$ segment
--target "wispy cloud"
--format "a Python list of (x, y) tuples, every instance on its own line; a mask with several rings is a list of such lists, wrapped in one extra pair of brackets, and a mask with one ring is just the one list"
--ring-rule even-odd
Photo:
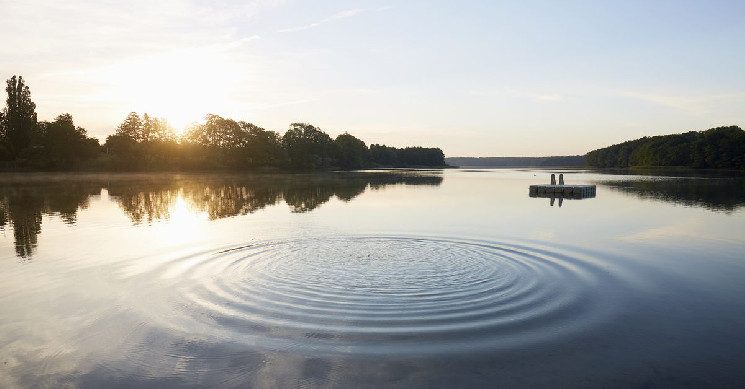
[(735, 93), (711, 95), (687, 96), (669, 95), (631, 91), (620, 91), (616, 92), (618, 96), (640, 100), (649, 103), (679, 110), (695, 115), (705, 115), (715, 110), (719, 103), (745, 100), (745, 93)]
[(469, 94), (473, 96), (485, 97), (506, 96), (525, 98), (537, 101), (543, 101), (558, 102), (564, 100), (564, 96), (558, 93), (544, 92), (539, 92), (524, 90), (509, 88), (503, 88), (499, 89), (477, 89), (469, 91)]
[(0, 69), (21, 69), (25, 75), (32, 76), (50, 69), (78, 69), (89, 66), (98, 66), (134, 57), (167, 51), (240, 41), (235, 24), (248, 18), (253, 18), (265, 9), (278, 6), (280, 0), (254, 0), (218, 7), (199, 3), (176, 0), (151, 1), (147, 0), (133, 0), (126, 2), (104, 2), (88, 0), (71, 0), (63, 2), (51, 0), (40, 0), (31, 2), (0, 1), (0, 42)]
[(565, 98), (561, 94), (548, 92), (539, 92), (528, 90), (524, 90), (508, 88), (507, 87), (506, 92), (518, 97), (526, 98), (538, 101), (545, 101), (556, 102), (561, 101)]
[(351, 10), (346, 10), (338, 12), (333, 15), (322, 20), (305, 25), (288, 28), (277, 30), (278, 32), (283, 33), (292, 33), (310, 29), (317, 27), (323, 24), (337, 20), (342, 19), (353, 17), (361, 14), (368, 11), (367, 9), (355, 9)]

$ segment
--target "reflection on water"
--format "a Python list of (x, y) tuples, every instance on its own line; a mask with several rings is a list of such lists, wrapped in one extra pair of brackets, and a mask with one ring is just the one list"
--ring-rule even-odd
[[(218, 328), (231, 339), (272, 349), (322, 353), (408, 355), (471, 352), (487, 348), (514, 348), (574, 335), (607, 319), (620, 299), (606, 298), (599, 304), (604, 292), (617, 291), (619, 282), (606, 266), (600, 269), (592, 258), (582, 254), (537, 246), (528, 246), (490, 241), (470, 241), (423, 237), (347, 236), (348, 237), (276, 240), (220, 250), (214, 253), (178, 258), (156, 269), (156, 274), (140, 274), (147, 279), (157, 278), (177, 267), (179, 276), (174, 285), (162, 285), (178, 293), (167, 298), (183, 309), (165, 313), (160, 306), (147, 315), (165, 317), (170, 328), (189, 328), (191, 334), (209, 334)], [(604, 291), (592, 290), (598, 284), (604, 285)]]
[(610, 187), (619, 191), (637, 196), (644, 199), (650, 199), (671, 202), (691, 207), (701, 207), (712, 211), (731, 212), (745, 206), (745, 180), (741, 178), (724, 177), (716, 178), (687, 177), (683, 178), (657, 177), (643, 179), (635, 178), (636, 179), (601, 181), (597, 183)]
[(549, 193), (551, 194), (542, 194), (530, 193), (529, 196), (533, 198), (545, 198), (549, 199), (549, 204), (552, 208), (558, 202), (558, 207), (562, 207), (565, 199), (570, 200), (580, 200), (594, 198), (595, 194), (591, 196), (585, 196), (575, 195), (577, 196), (572, 195), (566, 196), (559, 194)]
[(4, 229), (8, 225), (12, 226), (15, 242), (15, 249), (18, 256), (24, 258), (31, 256), (37, 244), (37, 237), (41, 232), (43, 215), (57, 216), (67, 224), (72, 224), (76, 222), (78, 210), (87, 208), (89, 197), (100, 192), (101, 186), (91, 183), (74, 182), (63, 184), (54, 183), (50, 185), (36, 182), (28, 185), (17, 186), (17, 185), (0, 186), (0, 229)]
[(112, 182), (108, 187), (109, 195), (114, 197), (121, 208), (135, 223), (148, 222), (169, 218), (172, 209), (178, 198), (182, 198), (190, 208), (200, 212), (206, 212), (211, 220), (248, 214), (283, 201), (289, 206), (292, 212), (299, 213), (311, 211), (335, 197), (343, 201), (350, 201), (367, 190), (380, 190), (389, 185), (438, 185), (443, 181), (440, 175), (421, 175), (417, 173), (406, 173), (376, 172), (378, 173), (350, 173), (311, 175), (290, 175), (207, 178), (178, 178), (171, 181), (137, 186), (124, 182)]
[(93, 176), (89, 178), (71, 176), (69, 181), (56, 178), (50, 182), (40, 175), (29, 181), (17, 177), (0, 185), (0, 229), (5, 229), (8, 224), (12, 227), (17, 255), (23, 259), (32, 256), (37, 245), (37, 238), (42, 230), (42, 216), (57, 216), (68, 224), (75, 224), (78, 210), (87, 208), (90, 196), (97, 195), (105, 188), (134, 224), (147, 223), (169, 219), (177, 201), (182, 200), (193, 211), (206, 213), (210, 220), (248, 214), (284, 201), (294, 213), (310, 212), (335, 197), (343, 201), (350, 201), (367, 190), (380, 190), (391, 185), (440, 185), (443, 177), (437, 172), (379, 171), (298, 175), (227, 175), (205, 176), (181, 175)]
[[(566, 203), (558, 215), (546, 199), (525, 197), (525, 187), (535, 182), (537, 172), (509, 170), (474, 172), (453, 170), (438, 172), (368, 172), (302, 175), (29, 175), (0, 182), (0, 388), (129, 388), (360, 387), (659, 388), (745, 388), (745, 372), (739, 368), (745, 358), (745, 262), (743, 258), (745, 214), (740, 197), (688, 187), (695, 184), (719, 185), (719, 191), (737, 192), (742, 186), (713, 179), (607, 175), (577, 170), (574, 181), (600, 184), (598, 198)], [(670, 206), (646, 197), (696, 207)]]

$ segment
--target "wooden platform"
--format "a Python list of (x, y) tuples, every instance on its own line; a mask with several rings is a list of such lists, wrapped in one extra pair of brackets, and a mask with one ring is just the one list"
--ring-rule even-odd
[(591, 198), (596, 196), (596, 185), (556, 185), (544, 184), (542, 185), (530, 185), (529, 192), (530, 197), (540, 197), (544, 198), (553, 197), (561, 197), (578, 199), (587, 198)]

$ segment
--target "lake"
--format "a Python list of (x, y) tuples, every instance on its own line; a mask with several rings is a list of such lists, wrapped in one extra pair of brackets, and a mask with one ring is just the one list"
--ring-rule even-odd
[(529, 197), (528, 185), (548, 183), (551, 170), (380, 170), (376, 171), (309, 174), (0, 174), (0, 388), (324, 387), (687, 388), (745, 388), (745, 176), (720, 173), (563, 171), (566, 184), (596, 184), (595, 198), (565, 199)]

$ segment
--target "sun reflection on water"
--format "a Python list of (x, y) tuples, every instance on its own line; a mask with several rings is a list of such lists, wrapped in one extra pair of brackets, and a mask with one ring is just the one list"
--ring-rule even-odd
[(208, 221), (208, 216), (206, 212), (200, 211), (192, 208), (185, 200), (183, 194), (183, 189), (181, 189), (169, 209), (169, 218), (157, 224), (156, 229), (161, 241), (166, 244), (181, 244), (185, 242), (193, 241), (202, 236)]

